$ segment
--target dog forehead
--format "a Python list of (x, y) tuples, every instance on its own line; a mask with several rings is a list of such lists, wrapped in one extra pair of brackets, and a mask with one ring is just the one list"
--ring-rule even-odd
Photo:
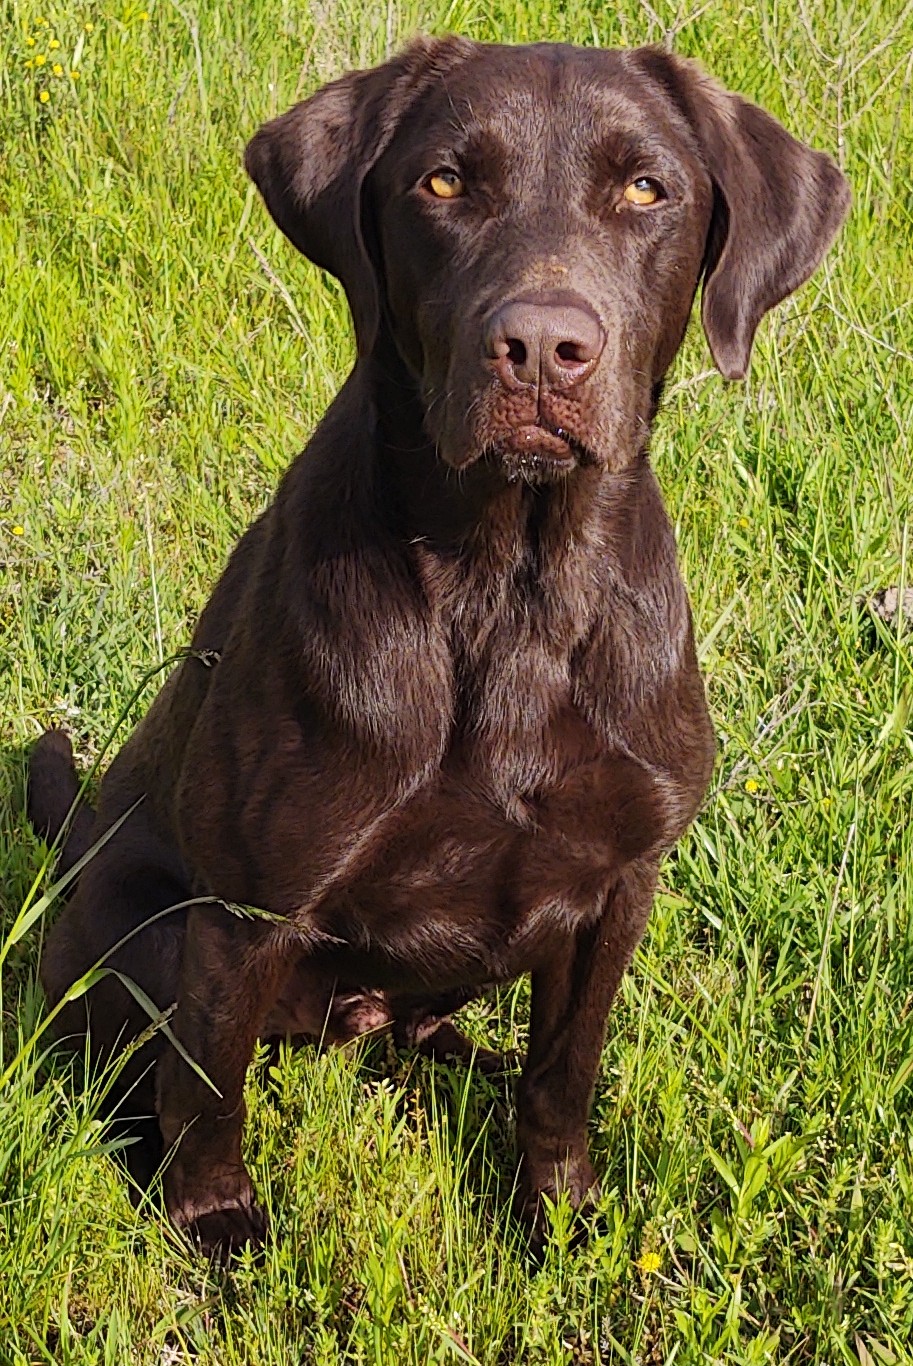
[(544, 43), (524, 46), (478, 45), (470, 57), (430, 82), (405, 119), (393, 142), (406, 143), (415, 153), (443, 151), (449, 146), (458, 152), (468, 146), (498, 146), (515, 155), (565, 156), (571, 159), (610, 138), (688, 143), (687, 135), (669, 98), (631, 59), (632, 52)]

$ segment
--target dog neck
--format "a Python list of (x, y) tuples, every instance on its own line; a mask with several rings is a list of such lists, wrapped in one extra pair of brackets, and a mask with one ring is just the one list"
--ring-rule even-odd
[(579, 566), (580, 555), (614, 561), (631, 538), (643, 481), (650, 478), (645, 448), (638, 449), (620, 471), (587, 464), (554, 481), (535, 483), (509, 476), (500, 463), (483, 455), (459, 470), (446, 464), (425, 431), (423, 405), (417, 386), (399, 358), (384, 351), (361, 360), (352, 379), (367, 386), (375, 419), (371, 475), (376, 511), (400, 542), (423, 548), (423, 554), (447, 561), (476, 561), (483, 572), (498, 577), (508, 575), (532, 585), (547, 567), (552, 571), (570, 555)]
[[(278, 554), (290, 567), (285, 581), (297, 586), (288, 603), (313, 693), (341, 716), (348, 730), (397, 759), (404, 782), (444, 753), (455, 725), (486, 738), (478, 759), (512, 783), (511, 766), (494, 755), (506, 745), (521, 756), (542, 751), (557, 700), (587, 686), (588, 660), (609, 653), (624, 661), (625, 690), (657, 686), (656, 632), (672, 642), (669, 669), (679, 660), (687, 632), (687, 606), (676, 565), (674, 538), (644, 452), (621, 474), (585, 465), (553, 487), (513, 483), (481, 461), (458, 474), (445, 465), (422, 429), (423, 412), (414, 390), (362, 359), (336, 399), (305, 455), (293, 464), (276, 506)], [(333, 682), (344, 659), (348, 684), (341, 692)], [(275, 592), (275, 577), (264, 573), (264, 591)], [(508, 698), (514, 721), (505, 722)]]

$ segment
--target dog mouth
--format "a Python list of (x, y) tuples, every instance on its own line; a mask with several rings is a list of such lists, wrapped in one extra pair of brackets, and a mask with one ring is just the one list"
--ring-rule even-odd
[(588, 448), (562, 427), (544, 424), (540, 422), (520, 424), (498, 434), (487, 446), (484, 453), (485, 463), (498, 465), (511, 483), (521, 480), (531, 483), (546, 483), (563, 479), (579, 466), (595, 464), (595, 458)]

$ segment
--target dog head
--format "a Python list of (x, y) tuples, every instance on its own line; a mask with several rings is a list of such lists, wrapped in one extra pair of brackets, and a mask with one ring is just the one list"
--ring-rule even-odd
[(721, 88), (692, 63), (656, 48), (614, 51), (546, 44), (512, 48), (449, 38), (417, 41), (381, 67), (345, 76), (259, 130), (247, 149), (246, 164), (278, 226), (305, 255), (343, 281), (352, 310), (360, 354), (372, 352), (381, 333), (395, 346), (422, 399), (427, 434), (446, 463), (459, 469), (483, 458), (499, 463), (508, 477), (556, 480), (583, 463), (619, 470), (642, 450), (662, 379), (682, 340), (697, 285), (703, 280), (702, 321), (716, 365), (728, 379), (744, 376), (757, 326), (765, 313), (803, 283), (818, 265), (849, 207), (847, 182), (830, 159), (798, 142), (764, 111)]

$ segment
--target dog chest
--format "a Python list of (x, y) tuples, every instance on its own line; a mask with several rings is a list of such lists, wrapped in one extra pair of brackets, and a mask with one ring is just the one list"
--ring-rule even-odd
[(542, 793), (525, 795), (504, 806), (464, 768), (446, 769), (399, 812), (375, 858), (359, 875), (326, 899), (317, 914), (320, 929), (337, 942), (336, 958), (349, 960), (352, 977), (361, 985), (440, 986), (504, 979), (530, 967), (545, 942), (597, 914), (607, 891), (625, 863), (649, 850), (663, 835), (663, 794), (650, 771), (621, 754), (581, 763)]

